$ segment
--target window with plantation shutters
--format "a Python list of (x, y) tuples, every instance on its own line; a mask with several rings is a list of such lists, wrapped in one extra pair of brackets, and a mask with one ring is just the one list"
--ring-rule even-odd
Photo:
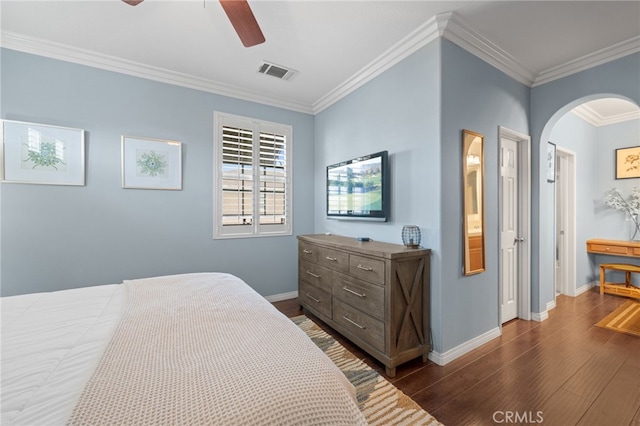
[(291, 127), (252, 119), (219, 113), (215, 113), (214, 122), (216, 133), (214, 140), (215, 174), (215, 183), (214, 209), (215, 215), (214, 238), (224, 238), (291, 234), (290, 200), (291, 196), (291, 183), (289, 159), (291, 155)]

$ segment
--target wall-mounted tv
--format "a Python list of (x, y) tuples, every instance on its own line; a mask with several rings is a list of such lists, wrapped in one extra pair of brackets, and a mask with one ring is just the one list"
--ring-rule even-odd
[(383, 151), (327, 166), (326, 180), (327, 198), (327, 218), (387, 221), (389, 217), (389, 193), (390, 189), (388, 163), (388, 151)]

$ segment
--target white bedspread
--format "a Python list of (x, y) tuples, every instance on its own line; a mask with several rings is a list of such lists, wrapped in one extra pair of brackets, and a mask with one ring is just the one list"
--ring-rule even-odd
[[(227, 274), (189, 274), (184, 275), (131, 281), (126, 285), (178, 282), (207, 287), (214, 287), (218, 296), (214, 299), (207, 298), (207, 306), (211, 305), (211, 318), (204, 327), (198, 327), (198, 333), (212, 333), (204, 340), (218, 342), (217, 347), (205, 349), (208, 353), (215, 354), (215, 362), (208, 358), (197, 362), (207, 367), (206, 385), (216, 402), (204, 418), (200, 412), (198, 423), (221, 424), (237, 423), (242, 418), (245, 424), (366, 424), (355, 402), (355, 391), (346, 378), (301, 330), (263, 298), (239, 279)], [(126, 305), (127, 292), (122, 284), (51, 293), (2, 298), (2, 424), (33, 425), (65, 424), (113, 334)], [(193, 406), (194, 395), (201, 395), (201, 389), (185, 400), (186, 406)], [(168, 388), (159, 398), (175, 394), (175, 389)], [(166, 423), (181, 424), (180, 418), (174, 417)], [(188, 385), (178, 395), (189, 394)], [(145, 391), (158, 392), (153, 386)]]
[(0, 397), (2, 412), (1, 425), (62, 425), (67, 421), (79, 393), (90, 376), (119, 319), (125, 300), (124, 285), (106, 285), (94, 287), (0, 298), (1, 318), (1, 378)]

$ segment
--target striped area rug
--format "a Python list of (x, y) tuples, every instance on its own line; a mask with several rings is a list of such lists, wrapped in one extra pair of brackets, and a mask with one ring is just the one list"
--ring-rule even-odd
[(634, 335), (640, 337), (640, 302), (629, 300), (623, 304), (602, 320), (597, 323), (597, 326), (628, 334)]
[(425, 411), (413, 400), (398, 389), (373, 369), (350, 352), (312, 321), (303, 315), (291, 319), (316, 343), (340, 369), (347, 377), (356, 389), (357, 398), (361, 409), (370, 425), (393, 426), (412, 425), (428, 425), (432, 426), (443, 425)]

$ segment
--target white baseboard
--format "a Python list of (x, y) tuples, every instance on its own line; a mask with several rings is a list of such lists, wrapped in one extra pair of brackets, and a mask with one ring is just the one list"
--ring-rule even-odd
[(442, 366), (456, 359), (478, 347), (501, 335), (501, 329), (497, 327), (464, 343), (454, 348), (443, 353), (440, 353), (433, 351), (428, 354), (429, 359), (435, 363)]
[(575, 296), (578, 296), (590, 290), (592, 287), (599, 286), (599, 282), (597, 281), (594, 281), (587, 283), (582, 286), (578, 288), (576, 288)]
[(547, 311), (545, 311), (538, 313), (532, 312), (531, 320), (538, 322), (541, 322), (547, 319), (548, 319), (549, 316)]
[(264, 298), (271, 303), (280, 301), (285, 300), (296, 298), (298, 297), (298, 293), (297, 291), (293, 291), (291, 292), (267, 296)]
[(556, 303), (554, 299), (553, 301), (551, 301), (546, 304), (546, 308), (544, 311), (537, 313), (533, 312), (532, 315), (532, 320), (534, 321), (541, 322), (549, 318), (549, 314), (548, 312), (556, 307)]
[(547, 312), (553, 309), (555, 309), (556, 305), (556, 301), (554, 300), (549, 302), (548, 302), (546, 306), (546, 310)]

